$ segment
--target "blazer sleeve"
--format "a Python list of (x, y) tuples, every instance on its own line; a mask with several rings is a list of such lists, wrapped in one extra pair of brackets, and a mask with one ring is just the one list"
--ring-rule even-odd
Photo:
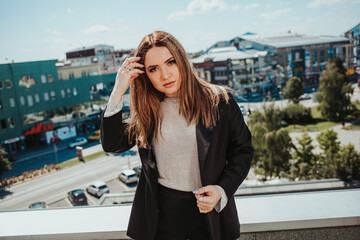
[(100, 130), (101, 142), (103, 148), (105, 152), (110, 152), (115, 153), (124, 152), (132, 148), (135, 144), (134, 140), (129, 141), (127, 130), (129, 125), (122, 119), (122, 111), (120, 111), (114, 115), (108, 117), (104, 117), (106, 109), (105, 109), (101, 116)]
[(223, 173), (218, 184), (220, 186), (224, 189), (229, 200), (233, 196), (240, 185), (246, 177), (249, 171), (254, 152), (251, 141), (251, 134), (245, 122), (242, 114), (238, 105), (232, 96), (229, 94), (230, 99), (227, 105), (228, 117), (227, 119), (229, 128), (228, 131), (228, 143), (226, 153), (226, 160), (227, 162)]

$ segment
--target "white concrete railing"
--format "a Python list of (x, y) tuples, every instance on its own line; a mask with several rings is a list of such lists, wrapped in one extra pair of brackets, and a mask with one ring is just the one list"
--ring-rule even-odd
[[(274, 194), (236, 197), (236, 203), (240, 220), (242, 233), (257, 232), (335, 227), (354, 226), (360, 226), (360, 188), (350, 189), (296, 193)], [(51, 209), (8, 211), (0, 212), (0, 239), (60, 239), (64, 240), (69, 239), (127, 239), (125, 233), (131, 208), (131, 204), (116, 205)]]

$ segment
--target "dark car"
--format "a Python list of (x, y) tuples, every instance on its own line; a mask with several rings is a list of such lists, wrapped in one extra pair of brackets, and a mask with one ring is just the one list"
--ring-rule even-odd
[(73, 205), (87, 205), (87, 198), (82, 189), (78, 189), (68, 192), (68, 197), (70, 201)]

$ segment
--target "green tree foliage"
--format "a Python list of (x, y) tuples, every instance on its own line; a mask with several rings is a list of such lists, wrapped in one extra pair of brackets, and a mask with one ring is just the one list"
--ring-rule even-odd
[(354, 90), (351, 84), (348, 80), (345, 74), (346, 70), (343, 66), (342, 60), (338, 58), (334, 58), (327, 64), (325, 69), (322, 73), (320, 80), (320, 84), (316, 98), (320, 104), (319, 105), (319, 109), (324, 117), (330, 120), (335, 121), (343, 120), (346, 116), (352, 109), (351, 100), (351, 96)]
[(340, 148), (340, 143), (337, 138), (337, 133), (331, 129), (332, 130), (327, 130), (318, 135), (317, 139), (319, 143), (319, 147), (323, 150), (323, 152), (320, 156), (319, 161), (319, 178), (336, 178), (337, 176), (336, 174), (335, 161), (338, 156), (338, 155)]
[(279, 108), (275, 107), (274, 103), (270, 103), (272, 104), (266, 105), (264, 104), (262, 108), (262, 112), (258, 111), (254, 111), (251, 116), (249, 120), (249, 125), (254, 125), (255, 123), (259, 123), (264, 124), (267, 130), (270, 131), (277, 130), (281, 128), (281, 112)]
[(252, 140), (255, 151), (254, 154), (253, 166), (264, 171), (265, 180), (267, 176), (280, 176), (281, 173), (289, 170), (289, 160), (291, 156), (290, 152), (293, 147), (291, 139), (287, 130), (283, 129), (280, 129), (281, 125), (281, 121), (280, 110), (272, 104), (266, 106), (264, 103), (262, 111), (254, 111), (250, 117), (248, 122), (252, 136)]
[(335, 169), (337, 177), (345, 181), (356, 180), (360, 180), (360, 154), (355, 150), (354, 145), (350, 144), (346, 146), (341, 146), (338, 157), (335, 160)]
[(291, 158), (290, 152), (293, 147), (291, 139), (287, 130), (283, 129), (279, 129), (279, 130), (266, 133), (264, 137), (264, 143), (266, 151), (266, 155), (262, 159), (262, 163), (260, 166), (264, 169), (265, 173), (265, 177), (268, 176), (281, 176), (280, 173), (283, 172), (287, 172), (289, 169), (289, 161)]
[(314, 148), (311, 137), (308, 134), (306, 130), (301, 138), (297, 138), (298, 144), (293, 155), (293, 159), (296, 162), (291, 166), (290, 170), (290, 174), (289, 178), (293, 180), (297, 178), (300, 180), (308, 180), (312, 179), (317, 178), (317, 165), (316, 167), (318, 157), (313, 152)]
[(302, 81), (299, 77), (293, 76), (295, 77), (291, 77), (286, 83), (286, 85), (283, 89), (283, 97), (292, 101), (293, 103), (298, 104), (300, 100), (300, 97), (303, 93), (304, 89), (304, 85)]
[(310, 123), (313, 119), (312, 120), (311, 110), (299, 104), (292, 104), (288, 106), (281, 111), (281, 119), (285, 121), (286, 123), (291, 124), (305, 124)]
[(6, 154), (7, 154), (1, 145), (0, 146), (0, 176), (1, 178), (2, 174), (6, 172), (11, 170), (11, 162), (6, 158)]

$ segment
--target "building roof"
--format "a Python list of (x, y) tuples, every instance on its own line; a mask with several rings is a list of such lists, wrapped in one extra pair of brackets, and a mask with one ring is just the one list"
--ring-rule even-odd
[(240, 38), (260, 44), (265, 45), (272, 46), (276, 48), (292, 47), (297, 46), (311, 45), (315, 44), (334, 43), (340, 42), (349, 41), (349, 39), (345, 37), (335, 36), (315, 36), (307, 35), (292, 33), (288, 33), (281, 35), (244, 35)]
[(242, 51), (238, 50), (234, 47), (224, 47), (222, 48), (215, 48), (211, 49), (206, 53), (196, 58), (192, 59), (193, 64), (194, 63), (201, 63), (205, 61), (206, 59), (210, 59), (214, 62), (218, 62), (225, 61), (230, 58), (231, 59), (243, 59), (256, 58), (260, 56), (265, 56), (269, 53), (266, 51), (262, 51), (254, 50), (254, 49)]
[(67, 53), (72, 52), (80, 51), (85, 50), (103, 48), (113, 48), (113, 46), (103, 44), (100, 44), (96, 45), (85, 47), (86, 46), (78, 48), (68, 51), (67, 52)]

